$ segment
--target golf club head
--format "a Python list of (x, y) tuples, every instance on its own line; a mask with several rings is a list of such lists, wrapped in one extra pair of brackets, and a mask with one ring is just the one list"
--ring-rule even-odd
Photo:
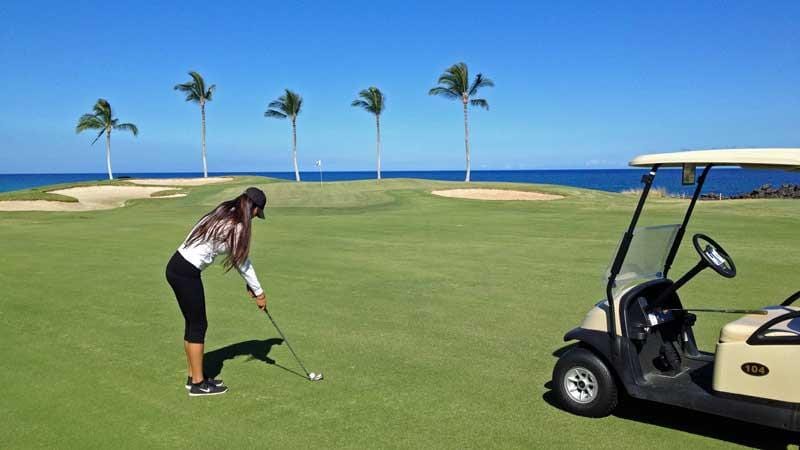
[(311, 381), (321, 381), (323, 378), (323, 374), (321, 373), (317, 373), (311, 372), (310, 374), (309, 372), (308, 379)]

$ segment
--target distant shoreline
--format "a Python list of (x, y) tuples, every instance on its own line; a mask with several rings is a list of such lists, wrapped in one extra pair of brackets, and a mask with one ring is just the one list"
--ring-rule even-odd
[[(591, 172), (610, 171), (642, 171), (643, 169), (635, 167), (607, 168), (597, 168), (588, 167), (584, 168), (554, 168), (532, 169), (472, 169), (471, 172), (558, 172), (581, 171)], [(0, 172), (0, 176), (19, 175), (23, 176), (44, 175), (95, 175), (107, 178), (107, 173), (100, 172)], [(138, 176), (166, 174), (182, 175), (184, 177), (202, 176), (202, 172), (185, 171), (153, 172), (119, 172), (119, 176)], [(288, 174), (294, 175), (289, 171), (209, 171), (209, 176), (232, 175)], [(381, 174), (406, 173), (464, 173), (464, 169), (394, 170), (387, 170), (383, 169)], [(376, 174), (375, 170), (323, 170), (323, 172), (332, 174), (345, 173)], [(318, 170), (300, 170), (301, 174), (319, 174)], [(718, 167), (714, 170), (742, 170), (737, 167)], [(663, 167), (661, 171), (681, 170), (675, 167)]]

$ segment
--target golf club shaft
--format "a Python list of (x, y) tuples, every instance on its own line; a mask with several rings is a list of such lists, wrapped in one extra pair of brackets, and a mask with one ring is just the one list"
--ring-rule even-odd
[(720, 309), (698, 308), (683, 309), (677, 308), (673, 308), (666, 311), (675, 311), (698, 312), (710, 312), (719, 313), (742, 314), (768, 315), (768, 312), (764, 310), (757, 310), (735, 309)]
[(295, 352), (284, 334), (275, 321), (272, 317), (267, 308), (264, 309), (264, 310), (273, 325), (279, 333), (296, 360), (307, 376), (309, 376), (309, 373)]

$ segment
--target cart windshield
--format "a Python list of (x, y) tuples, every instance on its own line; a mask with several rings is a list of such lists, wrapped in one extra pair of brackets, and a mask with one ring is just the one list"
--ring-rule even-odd
[[(636, 228), (624, 262), (619, 273), (616, 278), (613, 288), (615, 296), (619, 291), (643, 281), (663, 278), (665, 263), (679, 228), (680, 224), (671, 224)], [(605, 273), (605, 281), (607, 282), (610, 272), (612, 261)]]

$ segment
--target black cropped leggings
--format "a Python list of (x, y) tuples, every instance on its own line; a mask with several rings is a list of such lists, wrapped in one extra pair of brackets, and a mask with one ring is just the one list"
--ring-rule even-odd
[(204, 343), (207, 326), (204, 291), (201, 276), (201, 271), (184, 259), (180, 253), (176, 251), (166, 266), (166, 278), (174, 292), (179, 306), (185, 320), (184, 340), (193, 343)]

